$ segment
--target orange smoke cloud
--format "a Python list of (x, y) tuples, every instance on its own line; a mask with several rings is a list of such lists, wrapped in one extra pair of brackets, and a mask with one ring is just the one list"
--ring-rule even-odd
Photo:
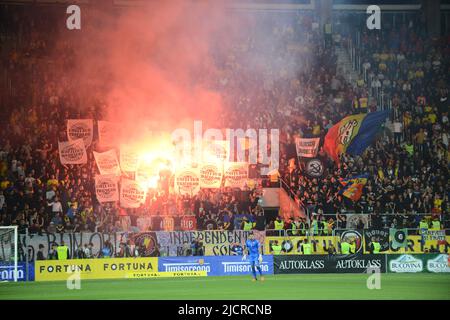
[(191, 127), (194, 119), (202, 120), (205, 124), (213, 126), (217, 124), (223, 105), (220, 94), (213, 89), (218, 70), (211, 55), (218, 43), (224, 45), (237, 31), (237, 26), (228, 21), (224, 8), (217, 4), (208, 3), (193, 5), (186, 1), (157, 1), (144, 7), (117, 10), (114, 14), (97, 11), (92, 11), (83, 17), (85, 22), (78, 36), (75, 73), (71, 76), (79, 83), (85, 97), (99, 92), (105, 99), (104, 118), (121, 124), (130, 137), (138, 136), (143, 127), (170, 131), (182, 125)]

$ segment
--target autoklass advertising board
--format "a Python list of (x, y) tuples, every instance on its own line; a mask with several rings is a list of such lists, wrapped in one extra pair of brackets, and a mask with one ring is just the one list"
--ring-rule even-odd
[[(251, 273), (251, 267), (248, 257), (246, 260), (242, 260), (243, 256), (200, 256), (198, 257), (192, 256), (190, 257), (160, 257), (158, 260), (158, 271), (161, 272), (197, 271), (206, 271), (209, 276), (247, 275)], [(262, 271), (265, 274), (273, 274), (273, 257), (270, 255), (264, 255), (261, 265)]]
[(367, 272), (367, 268), (379, 268), (381, 272), (385, 272), (386, 256), (381, 254), (377, 255), (358, 254), (354, 255), (336, 255), (332, 256), (324, 255), (278, 255), (274, 256), (274, 273), (277, 274), (315, 273), (362, 273)]

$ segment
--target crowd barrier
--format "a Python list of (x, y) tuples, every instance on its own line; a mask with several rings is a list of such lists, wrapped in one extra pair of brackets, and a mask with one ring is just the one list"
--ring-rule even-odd
[[(118, 279), (160, 277), (224, 276), (251, 275), (251, 266), (248, 259), (244, 260), (242, 256), (200, 256), (198, 257), (162, 257), (89, 259), (49, 260), (37, 261), (28, 267), (28, 281), (67, 281), (76, 273), (80, 280), (95, 279)], [(449, 254), (366, 254), (332, 255), (264, 255), (261, 266), (264, 274), (304, 274), (345, 273), (367, 273), (368, 268), (376, 269), (383, 273), (417, 273), (421, 272), (436, 273), (450, 273), (450, 267)], [(2, 281), (13, 281), (12, 266), (3, 265), (0, 274)], [(25, 281), (25, 266), (22, 262), (19, 266), (19, 281)]]

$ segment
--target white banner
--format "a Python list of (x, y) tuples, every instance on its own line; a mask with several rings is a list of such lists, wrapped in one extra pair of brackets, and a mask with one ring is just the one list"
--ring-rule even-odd
[(93, 151), (93, 153), (96, 163), (101, 175), (114, 175), (118, 176), (120, 175), (120, 171), (119, 162), (118, 162), (116, 153), (114, 149), (110, 150), (102, 153), (100, 153)]
[(228, 161), (230, 157), (230, 145), (229, 141), (225, 140), (210, 140), (208, 141), (203, 141), (203, 149), (202, 151), (203, 161), (206, 162)]
[(116, 146), (117, 144), (117, 140), (120, 135), (120, 128), (119, 124), (113, 122), (105, 121), (100, 121), (99, 119), (98, 124), (98, 129), (99, 145), (103, 147), (107, 147)]
[(247, 181), (248, 177), (248, 162), (226, 162), (225, 165), (225, 171), (224, 175), (225, 179), (225, 187), (240, 188), (242, 189), (245, 185)]
[(137, 169), (139, 165), (140, 156), (138, 152), (134, 149), (125, 145), (121, 145), (120, 148), (120, 166), (123, 172), (135, 172)]
[(211, 163), (209, 164), (202, 164), (199, 171), (200, 177), (200, 187), (203, 188), (220, 188), (221, 186), (223, 175), (223, 165), (219, 163), (213, 164), (215, 163)]
[(119, 200), (119, 192), (117, 183), (119, 179), (113, 175), (95, 175), (95, 184), (96, 194), (97, 198), (100, 203), (105, 202), (114, 202)]
[(66, 142), (58, 142), (59, 154), (61, 164), (87, 164), (87, 154), (85, 148), (84, 143), (82, 139), (75, 140)]
[(138, 208), (145, 203), (146, 191), (143, 185), (137, 181), (123, 178), (121, 181), (120, 196), (120, 206), (123, 208)]
[(85, 146), (88, 147), (91, 145), (93, 138), (93, 119), (68, 119), (67, 122), (67, 135), (69, 142), (78, 139), (83, 139)]
[(318, 151), (320, 140), (320, 138), (295, 138), (295, 142), (297, 154), (298, 157), (301, 157), (312, 158), (316, 157)]
[(180, 194), (195, 195), (200, 191), (200, 176), (198, 168), (180, 168), (176, 170), (175, 179), (175, 191)]

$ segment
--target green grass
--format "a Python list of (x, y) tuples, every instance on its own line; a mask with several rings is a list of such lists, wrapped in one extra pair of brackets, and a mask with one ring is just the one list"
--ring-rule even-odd
[(408, 299), (450, 299), (450, 274), (428, 274), (381, 274), (381, 290), (370, 290), (366, 288), (367, 274), (343, 274), (277, 275), (266, 276), (266, 282), (252, 282), (250, 276), (184, 278), (97, 280), (82, 280), (80, 290), (68, 290), (64, 281), (54, 282), (0, 283), (0, 300), (11, 299), (148, 299), (156, 300), (177, 299), (183, 300), (188, 299), (282, 299), (393, 299), (401, 300)]

